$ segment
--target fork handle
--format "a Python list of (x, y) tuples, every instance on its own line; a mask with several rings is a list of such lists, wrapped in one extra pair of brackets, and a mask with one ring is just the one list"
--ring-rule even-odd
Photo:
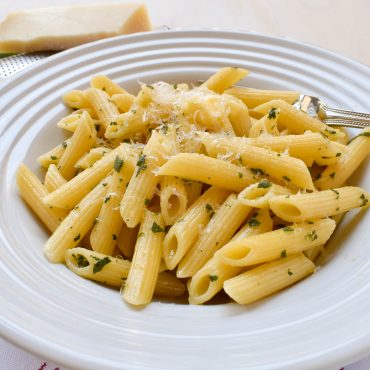
[(344, 118), (345, 117), (333, 117), (322, 120), (324, 123), (330, 126), (344, 127), (361, 128), (365, 128), (370, 127), (370, 120), (359, 120), (348, 117)]
[(347, 119), (351, 119), (370, 122), (370, 114), (366, 113), (350, 111), (341, 109), (331, 108), (323, 104), (321, 108), (325, 111), (327, 120), (328, 119), (334, 118), (341, 119), (339, 118)]

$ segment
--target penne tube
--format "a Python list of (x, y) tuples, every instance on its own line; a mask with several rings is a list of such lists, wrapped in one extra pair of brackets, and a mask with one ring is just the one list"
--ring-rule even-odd
[(76, 162), (75, 167), (75, 168), (84, 170), (90, 167), (97, 161), (102, 158), (105, 154), (109, 153), (112, 149), (105, 147), (96, 147), (98, 148), (93, 148), (91, 149)]
[(107, 154), (88, 168), (79, 174), (52, 193), (51, 193), (44, 198), (44, 203), (60, 208), (71, 209), (103, 179), (112, 169), (115, 159), (117, 155), (132, 163), (135, 161), (136, 157), (137, 149), (131, 145), (123, 143), (118, 147)]
[(241, 68), (231, 67), (226, 67), (220, 69), (213, 75), (206, 80), (201, 86), (220, 94), (242, 79), (247, 76), (248, 72), (247, 70)]
[(282, 195), (291, 195), (292, 191), (285, 187), (271, 183), (268, 179), (264, 179), (259, 182), (248, 186), (241, 192), (238, 197), (241, 202), (247, 206), (258, 208), (270, 208), (269, 199), (275, 196)]
[(99, 184), (88, 194), (81, 201), (66, 217), (51, 236), (49, 238), (44, 247), (44, 252), (49, 261), (56, 263), (60, 263), (63, 261), (66, 250), (77, 246), (92, 227), (95, 219), (98, 215), (106, 192), (106, 188), (103, 184), (110, 182), (110, 179), (105, 179)]
[[(242, 271), (241, 267), (226, 265), (218, 259), (213, 256), (191, 279), (188, 283), (189, 299), (189, 303), (194, 304), (202, 304), (214, 297), (221, 289), (222, 291), (224, 281), (232, 277), (237, 275)], [(272, 221), (268, 210), (262, 210), (253, 213), (248, 223), (238, 231), (231, 240), (232, 241), (240, 239), (248, 236), (257, 235), (272, 230)]]
[(293, 104), (299, 97), (300, 93), (295, 91), (269, 90), (264, 90), (245, 87), (235, 86), (224, 92), (231, 95), (232, 95), (244, 102), (249, 109), (254, 108), (264, 103), (274, 100), (278, 99), (283, 100), (289, 104)]
[(124, 222), (123, 224), (117, 241), (117, 245), (120, 250), (125, 258), (131, 259), (133, 255), (136, 241), (138, 235), (139, 229), (139, 225), (134, 228), (128, 228), (126, 224)]
[[(299, 159), (295, 158), (266, 149), (246, 144), (241, 144), (235, 145), (233, 141), (226, 138), (220, 137), (214, 140), (202, 134), (201, 139), (207, 150), (207, 152), (212, 154), (212, 148), (217, 147), (216, 151), (238, 159), (241, 164), (249, 167), (252, 175), (255, 174), (270, 176), (283, 181), (287, 184), (292, 184), (304, 189), (313, 190), (314, 188), (310, 173), (304, 162)], [(255, 180), (250, 183), (256, 182)]]
[(202, 232), (198, 240), (195, 244), (186, 254), (179, 264), (176, 275), (181, 278), (193, 276), (199, 269), (203, 267), (208, 260), (212, 257), (214, 253), (230, 240), (233, 235), (238, 229), (247, 216), (251, 209), (251, 208), (244, 205), (238, 200), (236, 194), (232, 192), (216, 212)]
[(370, 127), (366, 128), (348, 144), (348, 153), (342, 155), (336, 163), (327, 167), (321, 174), (315, 183), (315, 186), (319, 189), (323, 189), (336, 188), (342, 186), (347, 180), (367, 157), (370, 153)]
[(161, 214), (154, 214), (146, 209), (141, 223), (132, 261), (128, 275), (123, 292), (122, 297), (125, 301), (133, 305), (147, 305), (152, 299), (159, 271), (160, 264), (163, 252), (163, 241), (165, 233), (165, 225)]
[(126, 91), (108, 77), (104, 75), (96, 75), (91, 78), (90, 82), (90, 86), (93, 88), (102, 90), (110, 96), (114, 95), (115, 94), (119, 94), (126, 93)]
[(235, 98), (230, 97), (226, 101), (226, 106), (229, 111), (228, 118), (232, 126), (236, 136), (248, 136), (251, 126), (251, 122), (248, 109), (241, 101)]
[(313, 132), (319, 132), (323, 135), (331, 140), (338, 140), (344, 136), (343, 132), (340, 131), (329, 126), (317, 119), (312, 117), (306, 113), (297, 109), (292, 105), (282, 100), (278, 99), (267, 102), (254, 108), (255, 112), (265, 115), (268, 114), (271, 109), (276, 108), (280, 109), (280, 113), (279, 122), (287, 128), (293, 133), (298, 134), (302, 134), (306, 131), (309, 130)]
[(135, 97), (129, 93), (125, 92), (125, 93), (114, 94), (111, 98), (111, 99), (117, 107), (120, 113), (125, 113), (129, 111), (133, 104)]
[(172, 225), (183, 215), (186, 210), (187, 204), (187, 194), (186, 187), (184, 183), (181, 179), (175, 177), (169, 176), (164, 176), (160, 183), (160, 203), (161, 211), (164, 221), (166, 225)]
[(172, 157), (159, 169), (158, 174), (164, 176), (175, 176), (186, 179), (203, 182), (208, 184), (238, 192), (242, 190), (247, 186), (254, 182), (253, 174), (244, 168), (223, 160), (212, 158), (204, 155), (193, 153), (181, 153)]
[(90, 88), (85, 91), (85, 95), (98, 117), (100, 122), (101, 122), (106, 130), (109, 125), (116, 122), (120, 113), (119, 113), (118, 109), (107, 93), (102, 90), (94, 88)]
[(48, 168), (45, 178), (44, 185), (48, 192), (52, 192), (54, 191), (63, 185), (67, 182), (64, 178), (60, 173), (56, 166), (57, 165), (51, 164)]
[(162, 165), (165, 161), (165, 155), (169, 153), (171, 144), (169, 143), (170, 139), (165, 136), (167, 135), (162, 135), (155, 131), (153, 131), (149, 140), (142, 153), (139, 155), (133, 175), (129, 183), (120, 205), (120, 212), (123, 219), (127, 226), (132, 228), (139, 224), (145, 208), (154, 195), (156, 187), (160, 179), (160, 178), (156, 172), (158, 167)]
[(84, 92), (80, 90), (73, 90), (68, 92), (63, 95), (63, 102), (68, 106), (75, 109), (91, 108), (91, 105)]
[(110, 184), (107, 187), (107, 192), (95, 224), (91, 232), (90, 238), (90, 242), (93, 250), (105, 254), (111, 255), (117, 242), (119, 234), (123, 224), (122, 218), (120, 214), (120, 203), (126, 188), (126, 184), (129, 182), (134, 170), (134, 165), (128, 161), (126, 162), (124, 157), (119, 157), (117, 154), (113, 167), (114, 170)]
[(18, 188), (21, 196), (27, 204), (33, 211), (47, 228), (52, 232), (56, 230), (68, 213), (64, 210), (59, 209), (46, 205), (43, 201), (43, 199), (48, 193), (47, 189), (42, 184), (36, 176), (25, 164), (21, 163), (17, 171), (16, 178)]
[(324, 219), (309, 223), (293, 224), (293, 225), (259, 235), (233, 241), (227, 244), (214, 255), (224, 263), (234, 266), (250, 266), (295, 254), (325, 243), (334, 231), (336, 225), (334, 220), (330, 219)]
[(240, 304), (248, 304), (254, 302), (279, 291), (301, 280), (311, 274), (315, 271), (315, 265), (301, 253), (267, 263), (243, 273), (224, 282), (224, 290), (233, 300)]
[(37, 162), (44, 168), (48, 168), (50, 164), (54, 164), (57, 165), (59, 161), (60, 158), (64, 152), (68, 145), (70, 145), (70, 140), (67, 140), (60, 144), (49, 151), (41, 155), (37, 158)]
[(64, 151), (58, 162), (58, 169), (60, 173), (66, 180), (70, 180), (76, 173), (75, 165), (79, 158), (80, 158), (89, 151), (94, 144), (96, 139), (96, 132), (91, 118), (85, 111), (80, 119), (80, 122), (76, 130), (72, 135), (70, 145), (67, 146)]
[(187, 252), (195, 243), (199, 237), (203, 227), (207, 224), (214, 213), (229, 194), (229, 191), (219, 188), (211, 187), (194, 202), (188, 209), (181, 219), (178, 219), (165, 236), (163, 248), (163, 258), (169, 270), (174, 269)]
[[(65, 256), (65, 261), (67, 266), (71, 271), (80, 276), (89, 279), (120, 289), (127, 279), (131, 264), (132, 263), (121, 258), (113, 257), (83, 248), (77, 247), (66, 251)], [(177, 297), (182, 295), (185, 291), (185, 287), (183, 283), (173, 275), (165, 272), (160, 272), (154, 290), (154, 294), (158, 296), (169, 297)]]
[(284, 220), (291, 222), (298, 222), (331, 216), (348, 211), (353, 208), (369, 206), (368, 202), (370, 194), (361, 188), (348, 186), (339, 188), (314, 192), (313, 193), (299, 194), (287, 196), (276, 196), (269, 199), (270, 208), (276, 215)]

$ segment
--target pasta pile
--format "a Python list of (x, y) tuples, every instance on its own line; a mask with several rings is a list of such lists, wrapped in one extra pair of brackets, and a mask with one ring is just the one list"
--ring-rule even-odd
[(315, 259), (325, 251), (325, 246), (343, 214), (353, 208), (364, 208), (368, 206), (369, 193), (359, 187), (345, 186), (346, 181), (370, 152), (370, 128), (366, 129), (349, 142), (345, 130), (332, 128), (294, 108), (293, 103), (300, 93), (292, 91), (258, 90), (234, 85), (248, 74), (244, 69), (228, 67), (220, 70), (199, 86), (158, 82), (152, 85), (143, 84), (135, 97), (105, 76), (93, 76), (89, 89), (66, 92), (62, 100), (75, 111), (58, 121), (57, 126), (71, 133), (69, 139), (39, 157), (38, 162), (47, 171), (43, 183), (23, 164), (18, 168), (17, 178), (20, 194), (52, 234), (44, 247), (45, 256), (53, 263), (65, 263), (77, 275), (119, 288), (124, 300), (133, 305), (145, 305), (151, 302), (153, 295), (172, 298), (183, 296), (187, 288), (190, 304), (203, 304), (223, 290), (235, 301), (241, 304), (251, 303), (294, 284), (315, 271)]

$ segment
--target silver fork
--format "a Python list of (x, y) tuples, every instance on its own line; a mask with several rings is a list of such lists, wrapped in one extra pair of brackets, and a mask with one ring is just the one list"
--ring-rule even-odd
[(332, 126), (352, 127), (357, 128), (365, 128), (370, 126), (370, 114), (350, 111), (333, 108), (328, 107), (320, 98), (301, 94), (298, 99), (293, 105), (298, 109), (305, 112), (311, 116), (319, 119), (326, 124)]

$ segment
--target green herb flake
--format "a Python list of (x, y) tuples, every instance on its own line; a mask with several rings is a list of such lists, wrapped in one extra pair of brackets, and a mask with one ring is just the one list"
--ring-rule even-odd
[(150, 201), (150, 199), (146, 198), (144, 201), (144, 205), (146, 206), (149, 205)]
[(104, 203), (106, 203), (111, 199), (111, 195), (108, 195), (108, 196), (104, 198)]
[(265, 179), (260, 182), (258, 184), (257, 188), (268, 188), (272, 186), (271, 182), (270, 182), (266, 179)]
[(116, 126), (117, 124), (117, 122), (116, 121), (112, 121), (111, 123), (110, 121), (110, 126)]
[(79, 267), (86, 267), (90, 265), (90, 264), (86, 257), (80, 254), (74, 255), (76, 254), (72, 254), (72, 256)]
[(113, 167), (116, 172), (120, 172), (121, 169), (124, 163), (124, 160), (122, 159), (117, 155), (115, 160), (114, 163)]
[(315, 230), (313, 230), (313, 231), (305, 235), (304, 239), (306, 240), (313, 241), (319, 238), (318, 237), (318, 236)]
[(49, 157), (53, 160), (57, 160), (59, 158), (56, 156), (52, 155)]
[(268, 119), (274, 119), (276, 118), (277, 108), (271, 108), (268, 113)]
[(240, 172), (238, 172), (238, 176), (240, 179), (243, 178), (243, 174)]
[(286, 258), (287, 257), (287, 253), (285, 249), (283, 250), (282, 250), (280, 255), (282, 259), (283, 258)]
[(117, 240), (117, 236), (114, 234), (112, 234), (112, 240)]
[(147, 164), (145, 163), (146, 159), (146, 155), (142, 154), (140, 154), (136, 165), (137, 165), (137, 170), (136, 177), (147, 168)]
[(168, 133), (168, 124), (162, 123), (160, 126), (160, 132), (165, 135)]
[(98, 133), (100, 131), (101, 125), (99, 124), (94, 124), (95, 128), (95, 129)]
[(66, 141), (65, 140), (62, 144), (62, 146), (63, 148), (67, 148), (68, 145)]
[(102, 183), (102, 186), (105, 187), (107, 186), (107, 183)]
[(289, 277), (290, 276), (294, 274), (293, 273), (290, 269), (289, 267), (288, 272)]
[(260, 225), (260, 221), (259, 221), (255, 218), (251, 218), (251, 219), (247, 221), (249, 222), (247, 222), (250, 227), (256, 227)]
[(291, 180), (288, 176), (284, 175), (283, 177), (282, 175), (282, 179), (286, 180), (286, 181), (290, 182)]
[(76, 241), (80, 240), (80, 234), (76, 235), (78, 236), (75, 236), (73, 240), (76, 242)]
[(210, 217), (211, 219), (215, 213), (211, 205), (210, 204), (206, 204), (205, 207), (206, 210)]
[(178, 88), (178, 84), (176, 82), (173, 86), (175, 90)]
[(360, 207), (363, 207), (367, 205), (368, 204), (368, 200), (363, 193), (362, 193), (360, 197), (360, 199), (362, 203), (361, 202)]
[(336, 194), (336, 199), (339, 199), (339, 192), (337, 190), (333, 189), (328, 189), (330, 190)]
[(242, 158), (240, 154), (239, 153), (236, 157), (236, 158), (240, 164), (244, 166), (244, 164)]
[(151, 230), (153, 233), (164, 232), (164, 229), (155, 222), (153, 222), (153, 224), (151, 228)]
[(265, 175), (265, 171), (259, 168), (250, 168), (250, 171), (255, 175)]
[(101, 259), (98, 259), (96, 263), (94, 264), (93, 268), (93, 272), (94, 274), (101, 271), (105, 265), (109, 264), (111, 261), (109, 257), (105, 257)]
[(284, 232), (293, 232), (294, 230), (294, 228), (290, 226), (285, 226), (283, 229)]
[(139, 238), (145, 235), (145, 233), (144, 232), (140, 232), (137, 237)]
[(333, 180), (335, 178), (336, 172), (334, 172), (329, 175)]
[(211, 282), (214, 282), (218, 280), (218, 276), (216, 275), (209, 275), (209, 278)]
[(343, 154), (339, 152), (337, 154), (336, 152), (336, 157), (339, 157)]

